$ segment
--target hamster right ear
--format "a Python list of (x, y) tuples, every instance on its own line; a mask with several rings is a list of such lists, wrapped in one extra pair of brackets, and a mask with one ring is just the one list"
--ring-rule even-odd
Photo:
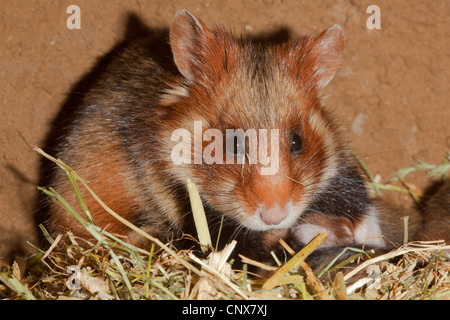
[(332, 79), (343, 62), (344, 58), (344, 45), (345, 39), (344, 32), (341, 26), (335, 24), (320, 34), (312, 50), (313, 55), (316, 60), (316, 65), (314, 77), (315, 77), (318, 89), (324, 89)]
[(198, 19), (187, 10), (182, 10), (177, 12), (173, 19), (170, 31), (170, 43), (175, 63), (179, 71), (188, 81), (193, 82), (195, 78), (194, 66), (199, 65), (199, 54), (202, 44), (202, 40), (205, 33), (209, 31), (205, 24), (200, 20)]

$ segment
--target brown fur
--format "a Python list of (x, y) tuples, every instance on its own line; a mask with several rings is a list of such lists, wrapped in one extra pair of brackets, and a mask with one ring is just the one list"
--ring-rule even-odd
[(447, 230), (450, 225), (450, 181), (446, 181), (427, 204), (423, 211), (423, 216), (425, 217), (423, 227), (418, 233), (418, 238), (425, 240), (445, 240), (447, 244), (450, 244), (450, 232)]

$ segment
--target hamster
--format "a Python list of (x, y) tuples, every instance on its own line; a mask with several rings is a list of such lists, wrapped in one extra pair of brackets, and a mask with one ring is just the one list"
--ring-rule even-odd
[[(173, 57), (173, 67), (162, 64), (152, 57), (151, 51), (159, 49), (147, 47), (138, 41), (116, 53), (90, 90), (83, 97), (80, 105), (63, 125), (62, 133), (54, 142), (55, 157), (60, 158), (75, 170), (110, 208), (148, 233), (165, 240), (187, 233), (195, 234), (186, 184), (188, 178), (197, 185), (203, 202), (214, 243), (223, 217), (220, 241), (222, 246), (235, 238), (239, 244), (235, 252), (260, 261), (271, 260), (270, 252), (279, 249), (279, 239), (283, 239), (296, 248), (300, 248), (319, 231), (328, 231), (330, 235), (323, 248), (332, 248), (331, 252), (343, 245), (352, 244), (383, 248), (387, 246), (380, 220), (383, 211), (369, 200), (362, 175), (355, 160), (348, 149), (340, 127), (322, 105), (321, 96), (344, 60), (344, 31), (337, 24), (319, 34), (305, 34), (290, 42), (264, 46), (244, 37), (235, 37), (219, 26), (210, 27), (184, 9), (176, 14), (171, 25), (169, 41)], [(235, 135), (231, 141), (233, 153), (226, 148), (230, 141), (215, 134), (216, 148), (211, 151), (211, 138), (204, 135), (211, 128), (226, 136), (227, 129), (266, 132), (276, 128), (279, 139), (267, 134), (266, 145), (277, 142), (278, 149), (271, 150), (270, 155), (277, 156), (277, 171), (273, 174), (262, 174), (262, 170), (276, 161), (250, 163), (248, 157), (250, 142), (239, 152), (240, 143)], [(127, 236), (129, 241), (144, 248), (150, 244), (110, 216), (83, 188), (82, 194), (97, 225), (111, 232)], [(80, 237), (89, 237), (85, 230), (56, 204), (49, 203), (46, 227), (54, 235), (69, 230)], [(54, 165), (50, 173), (48, 185), (53, 187), (75, 208), (80, 209), (65, 174)], [(174, 132), (180, 129), (192, 137), (181, 145), (192, 151), (177, 162), (173, 157), (175, 148), (180, 147), (180, 139), (174, 139)], [(205, 159), (196, 158), (196, 151), (204, 152), (208, 150), (215, 160), (237, 160), (232, 163), (205, 163)], [(262, 143), (262, 135), (255, 141)]]

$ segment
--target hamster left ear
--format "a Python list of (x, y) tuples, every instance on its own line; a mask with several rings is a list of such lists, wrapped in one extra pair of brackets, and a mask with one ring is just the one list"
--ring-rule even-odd
[(204, 34), (209, 30), (200, 19), (198, 19), (187, 10), (182, 10), (176, 13), (173, 19), (170, 31), (170, 43), (175, 63), (180, 72), (187, 80), (192, 82), (195, 77), (195, 68), (200, 62), (199, 52), (202, 50), (202, 45)]
[(314, 72), (314, 77), (316, 81), (317, 88), (320, 90), (324, 88), (332, 80), (344, 59), (344, 49), (345, 39), (344, 32), (341, 26), (335, 24), (320, 34), (316, 41), (311, 52), (315, 59), (316, 64)]

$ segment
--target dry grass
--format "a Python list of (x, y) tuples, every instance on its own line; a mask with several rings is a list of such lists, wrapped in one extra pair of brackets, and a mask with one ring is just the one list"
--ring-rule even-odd
[[(294, 299), (309, 300), (352, 299), (401, 300), (450, 299), (450, 260), (441, 253), (450, 247), (439, 241), (409, 243), (387, 254), (366, 260), (349, 272), (343, 273), (347, 263), (367, 254), (356, 249), (354, 257), (338, 266), (332, 263), (322, 272), (313, 272), (305, 262), (305, 258), (323, 242), (327, 234), (318, 234), (301, 252), (294, 252), (285, 242), (281, 243), (290, 257), (284, 265), (275, 260), (279, 267), (266, 266), (241, 256), (244, 262), (243, 270), (232, 270), (229, 257), (236, 243), (232, 242), (221, 252), (214, 251), (205, 259), (200, 259), (191, 252), (176, 250), (171, 243), (163, 243), (138, 229), (115, 213), (97, 198), (105, 210), (150, 240), (155, 244), (149, 252), (128, 244), (121, 238), (97, 227), (91, 217), (78, 189), (79, 184), (84, 185), (95, 198), (95, 194), (88, 186), (72, 169), (36, 148), (38, 152), (55, 162), (66, 172), (84, 212), (77, 212), (53, 189), (41, 189), (61, 205), (90, 232), (94, 240), (90, 242), (76, 237), (69, 232), (53, 239), (42, 229), (49, 243), (49, 249), (44, 251), (36, 247), (36, 253), (24, 261), (17, 261), (11, 266), (5, 266), (0, 274), (0, 298), (7, 299), (45, 300), (62, 299), (235, 299), (243, 300), (254, 299)], [(417, 166), (405, 169), (398, 174), (397, 179), (404, 179), (407, 173), (424, 169), (442, 178), (448, 171), (449, 163), (448, 158), (440, 165), (432, 165), (421, 163)], [(247, 265), (256, 265), (272, 272), (269, 278), (251, 276), (247, 270)], [(375, 182), (369, 172), (370, 184), (375, 190), (400, 187), (391, 184), (385, 185)], [(195, 187), (190, 186), (191, 199), (196, 199)], [(411, 193), (416, 196), (407, 186), (396, 191)], [(199, 241), (210, 245), (209, 235), (205, 235), (206, 239)], [(392, 258), (397, 258), (395, 263), (390, 262)]]

